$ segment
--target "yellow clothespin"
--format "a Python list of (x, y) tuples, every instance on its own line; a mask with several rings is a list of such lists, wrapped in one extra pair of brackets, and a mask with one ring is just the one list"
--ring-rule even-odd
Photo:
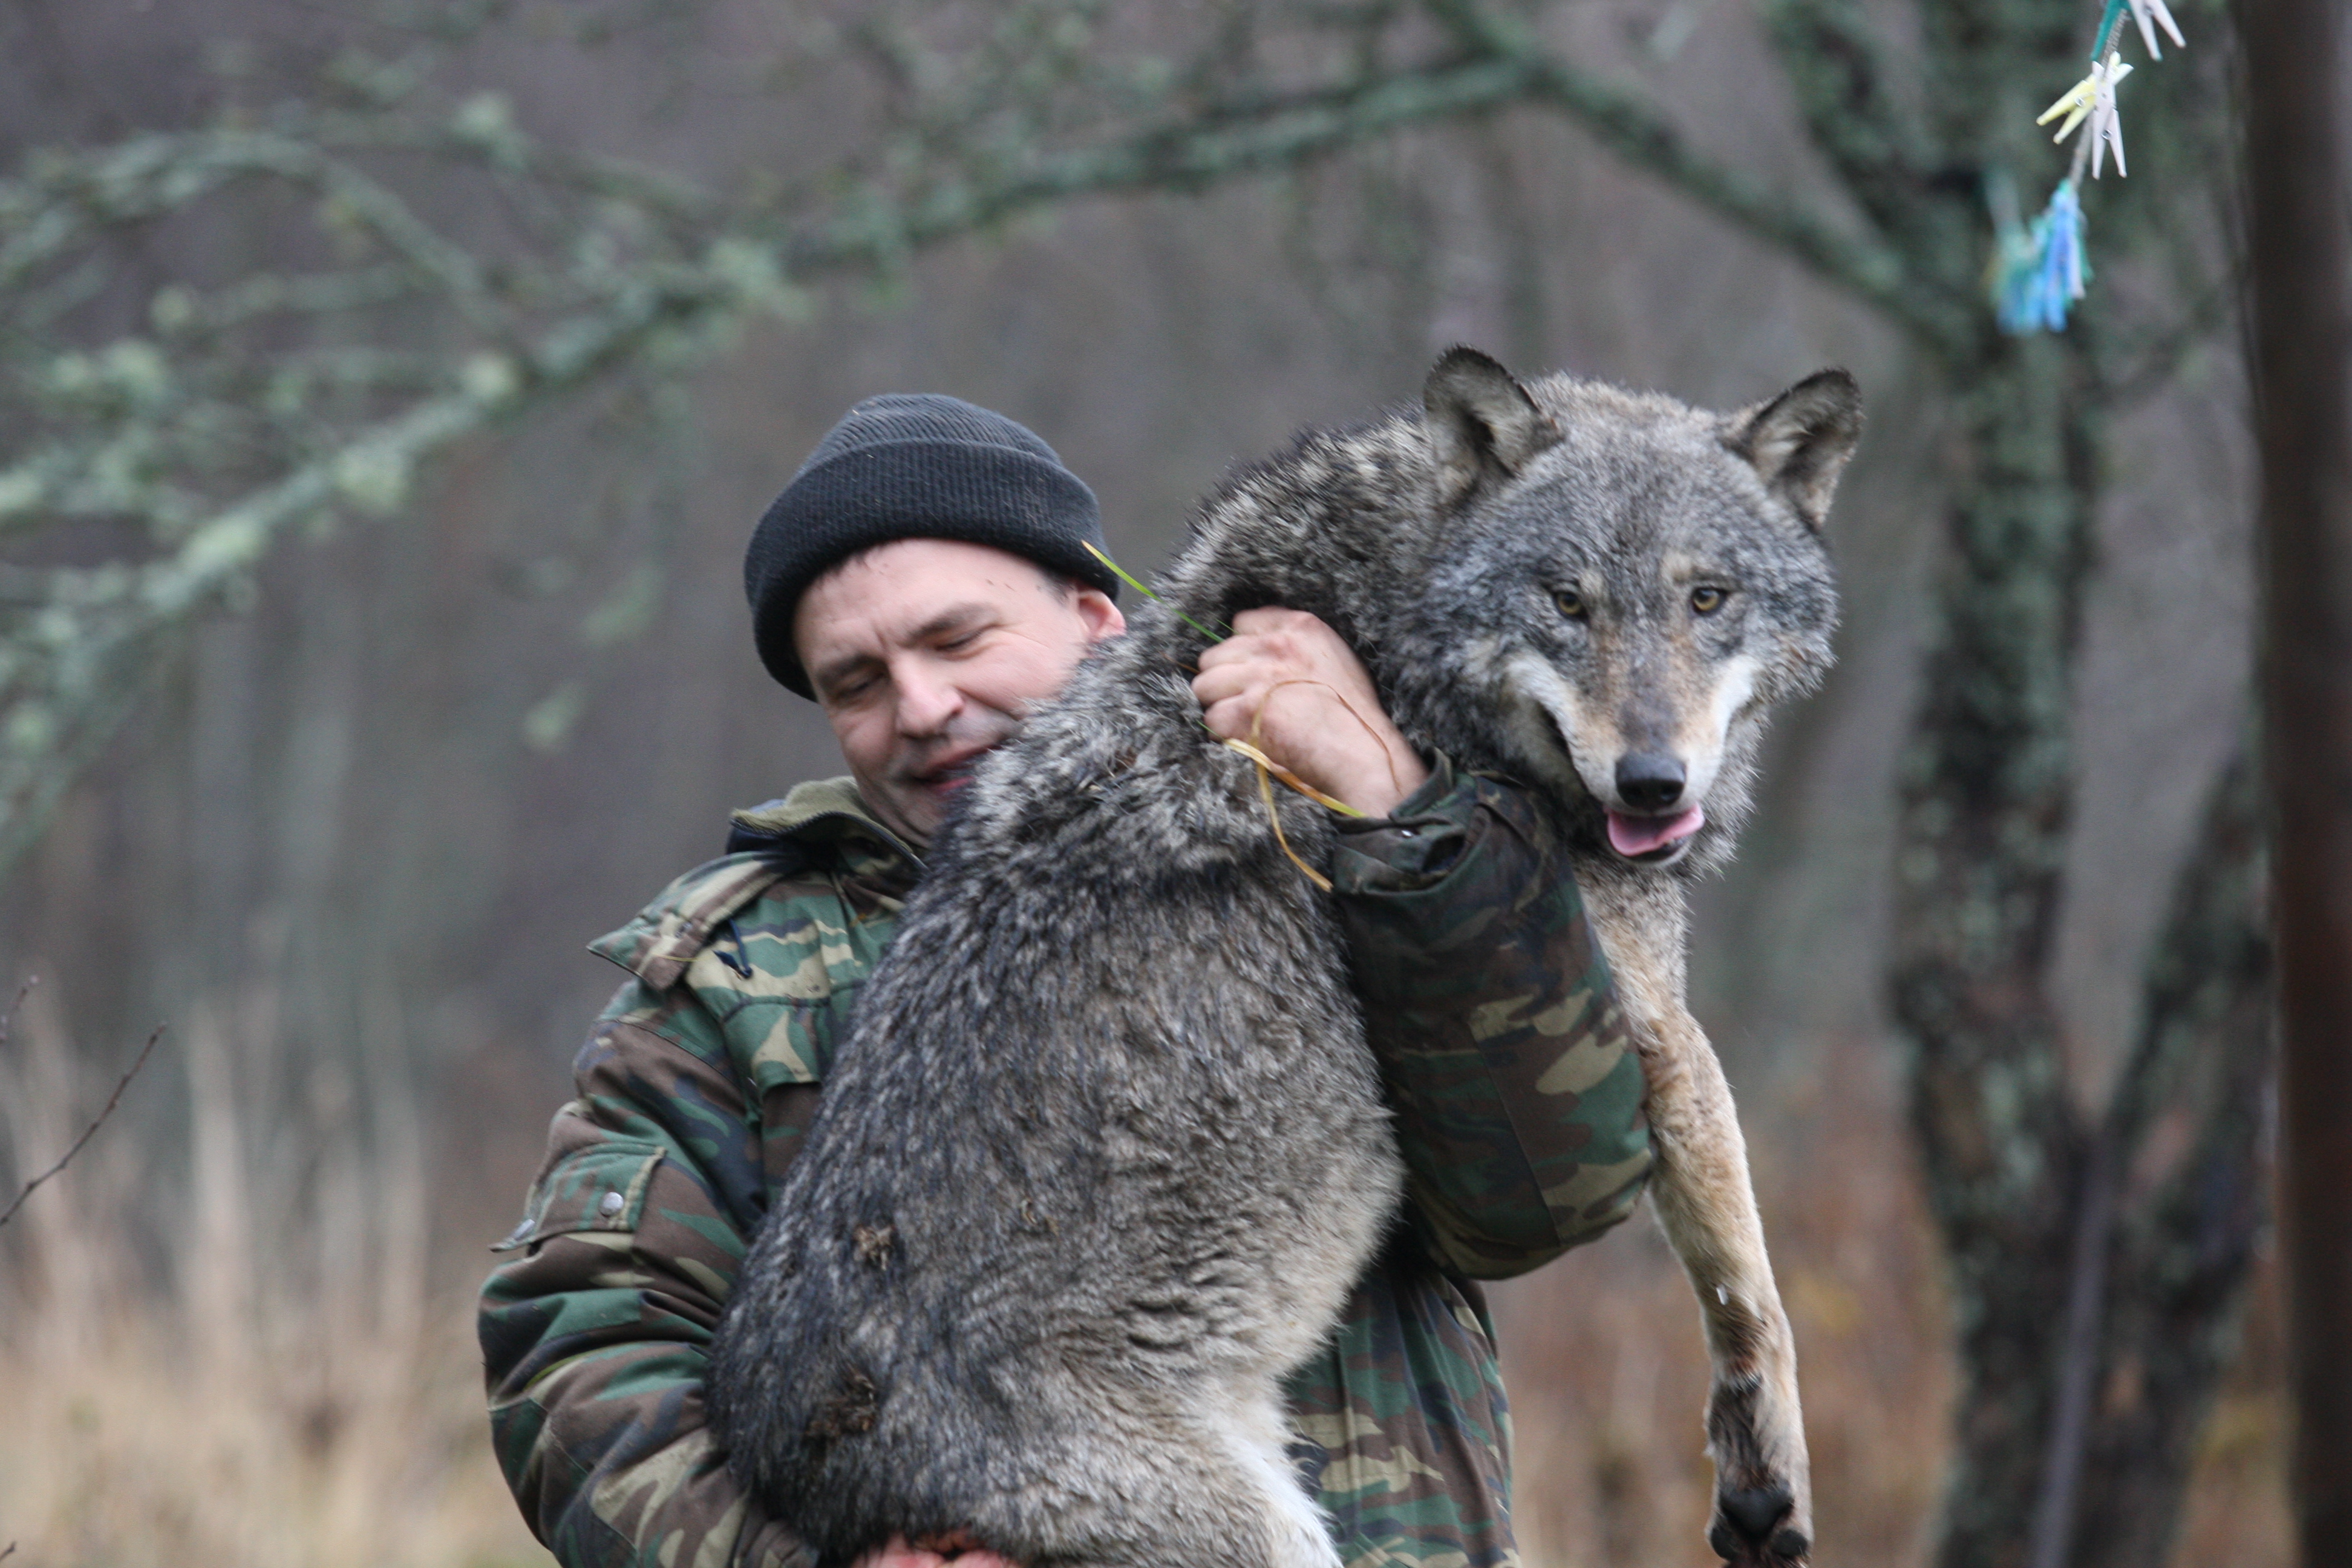
[(2090, 74), (2067, 91), (2037, 119), (2036, 124), (2045, 124), (2063, 114), (2065, 118), (2053, 140), (2061, 142), (2087, 118), (2091, 120), (2093, 175), (2098, 177), (2105, 150), (2111, 146), (2115, 152), (2120, 174), (2126, 174), (2120, 121), (2114, 90), (2118, 83), (2135, 68), (2111, 51), (2105, 62), (2095, 64)]

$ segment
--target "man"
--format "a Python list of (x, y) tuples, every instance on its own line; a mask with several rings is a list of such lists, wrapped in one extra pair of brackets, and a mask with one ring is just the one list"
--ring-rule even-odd
[[(889, 942), (900, 906), (971, 766), (1061, 686), (1090, 645), (1123, 630), (1092, 494), (1023, 426), (950, 398), (888, 396), (860, 403), (828, 435), (758, 526), (745, 565), (759, 654), (781, 683), (823, 705), (852, 772), (736, 816), (726, 856), (682, 877), (630, 924), (593, 948), (631, 973), (575, 1063), (579, 1096), (558, 1113), (526, 1216), (484, 1289), (481, 1327), (498, 1456), (532, 1528), (565, 1564), (807, 1564), (806, 1548), (735, 1487), (702, 1419), (705, 1352), (745, 1247), (803, 1138), (858, 988)], [(1640, 1075), (1566, 865), (1521, 792), (1417, 753), (1389, 721), (1353, 652), (1314, 617), (1271, 606), (1238, 615), (1232, 637), (1204, 652), (1192, 687), (1213, 732), (1255, 741), (1309, 784), (1371, 815), (1338, 823), (1334, 895), (1409, 1169), (1407, 1212), (1322, 1352), (1292, 1380), (1295, 1455), (1349, 1563), (1488, 1568), (1511, 1563), (1507, 1417), (1478, 1280), (1524, 1273), (1624, 1216), (1649, 1166)], [(866, 1568), (1013, 1568), (974, 1542), (953, 1539), (883, 1546)]]

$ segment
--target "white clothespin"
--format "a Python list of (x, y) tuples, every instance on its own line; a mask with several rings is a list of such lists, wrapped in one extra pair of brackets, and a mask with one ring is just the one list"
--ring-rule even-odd
[(2164, 0), (2126, 0), (2152, 59), (2162, 59), (2157, 38), (2157, 26), (2160, 26), (2177, 47), (2185, 48), (2185, 41)]
[(2063, 142), (2086, 117), (2089, 121), (2093, 177), (2100, 176), (2105, 151), (2111, 146), (2116, 158), (2119, 176), (2127, 174), (2115, 89), (2135, 68), (2121, 61), (2117, 53), (2111, 50), (2105, 61), (2095, 64), (2089, 75), (2064, 94), (2036, 120), (2040, 125), (2062, 115), (2065, 117), (2053, 141)]

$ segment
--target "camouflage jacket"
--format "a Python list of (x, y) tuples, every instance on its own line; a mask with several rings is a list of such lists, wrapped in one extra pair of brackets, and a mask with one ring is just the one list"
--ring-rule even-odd
[[(887, 946), (919, 866), (838, 779), (739, 816), (730, 853), (682, 877), (633, 921), (592, 948), (630, 973), (575, 1062), (577, 1096), (554, 1116), (545, 1163), (482, 1295), (479, 1321), (497, 1455), (529, 1523), (564, 1565), (808, 1568), (813, 1555), (736, 1489), (705, 1423), (700, 1392), (706, 1352), (747, 1243), (801, 1142), (859, 986)], [(1409, 1174), (1404, 1218), (1356, 1290), (1326, 1350), (1292, 1380), (1295, 1455), (1330, 1517), (1348, 1567), (1501, 1568), (1517, 1563), (1509, 1522), (1509, 1421), (1479, 1280), (1524, 1273), (1614, 1224), (1631, 1209), (1650, 1165), (1640, 1074), (1574, 885), (1537, 814), (1512, 786), (1454, 773), (1441, 761), (1437, 775), (1391, 818), (1342, 826), (1332, 870), (1372, 1047), (1381, 1060)]]

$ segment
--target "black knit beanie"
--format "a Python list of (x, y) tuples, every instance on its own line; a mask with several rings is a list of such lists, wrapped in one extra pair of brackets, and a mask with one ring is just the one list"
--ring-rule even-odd
[(986, 545), (1018, 554), (1116, 597), (1118, 579), (1083, 546), (1103, 544), (1097, 498), (1042, 439), (1013, 419), (942, 395), (885, 395), (859, 402), (827, 434), (758, 523), (745, 554), (745, 580), (759, 654), (774, 679), (806, 698), (814, 696), (792, 639), (797, 603), (808, 585), (835, 563), (870, 546), (906, 538), (940, 538)]

